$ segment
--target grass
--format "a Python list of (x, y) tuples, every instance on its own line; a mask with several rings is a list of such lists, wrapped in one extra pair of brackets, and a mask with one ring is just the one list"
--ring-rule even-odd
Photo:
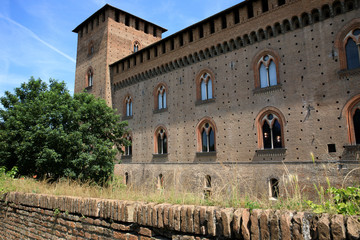
[[(285, 164), (284, 167), (284, 174), (281, 180), (283, 187), (282, 193), (277, 200), (269, 199), (268, 194), (259, 195), (252, 192), (251, 188), (247, 188), (240, 190), (244, 183), (239, 181), (223, 181), (220, 186), (211, 186), (211, 193), (208, 197), (204, 197), (204, 192), (193, 193), (177, 185), (172, 188), (158, 189), (155, 183), (149, 190), (149, 187), (145, 188), (124, 185), (122, 177), (115, 177), (109, 182), (107, 186), (103, 187), (90, 182), (83, 183), (68, 179), (61, 179), (55, 182), (50, 183), (49, 181), (26, 177), (15, 178), (16, 170), (5, 173), (4, 169), (0, 168), (0, 193), (13, 191), (54, 195), (61, 195), (110, 199), (127, 200), (147, 202), (178, 204), (214, 206), (225, 207), (257, 209), (271, 209), (336, 213), (336, 207), (334, 196), (326, 191), (319, 178), (317, 183), (314, 183), (313, 190), (317, 196), (312, 196), (310, 201), (304, 190), (306, 188), (299, 185), (298, 176), (290, 173)], [(353, 198), (352, 200), (357, 207), (359, 215), (359, 198)], [(327, 189), (331, 188), (329, 181), (327, 181), (328, 184)], [(359, 187), (356, 191), (360, 191)]]

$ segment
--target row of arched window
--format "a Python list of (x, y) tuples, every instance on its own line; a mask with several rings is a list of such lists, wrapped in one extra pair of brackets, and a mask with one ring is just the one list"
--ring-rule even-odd
[[(255, 120), (257, 129), (258, 141), (258, 149), (270, 149), (285, 148), (284, 141), (284, 126), (286, 122), (283, 114), (276, 107), (265, 107), (258, 115)], [(348, 101), (348, 102), (343, 109), (343, 114), (346, 118), (348, 129), (349, 143), (355, 145), (360, 144), (360, 94)], [(208, 117), (204, 117), (199, 123), (196, 128), (197, 142), (197, 152), (216, 152), (216, 126), (214, 121)], [(154, 154), (168, 154), (168, 130), (162, 125), (155, 130), (154, 137)], [(132, 146), (130, 145), (124, 149), (124, 153), (127, 157), (132, 155)], [(132, 142), (132, 136), (127, 134), (126, 139), (130, 142)]]
[[(260, 113), (257, 119), (258, 130), (259, 136), (261, 136), (259, 148), (264, 149), (284, 148), (283, 133), (283, 127), (284, 123), (283, 116), (278, 109), (272, 107), (268, 107)], [(196, 128), (197, 142), (197, 152), (216, 152), (216, 127), (215, 122), (210, 118), (206, 117), (200, 121)], [(154, 133), (154, 154), (168, 154), (168, 132), (166, 127), (162, 126), (157, 127)], [(132, 155), (132, 146), (124, 148), (124, 155), (127, 156)], [(126, 139), (130, 142), (132, 142), (132, 137), (127, 134)]]

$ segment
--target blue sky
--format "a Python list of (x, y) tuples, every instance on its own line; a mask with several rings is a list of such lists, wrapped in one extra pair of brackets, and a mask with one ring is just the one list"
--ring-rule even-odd
[(68, 88), (72, 93), (74, 87), (77, 35), (71, 31), (84, 20), (107, 3), (168, 29), (163, 38), (188, 26), (240, 2), (242, 0), (184, 0), (180, 1), (176, 0), (101, 0), (1, 0), (0, 11), (0, 97), (7, 91), (12, 91), (22, 83), (27, 81), (31, 76), (47, 81), (52, 78), (66, 82)]

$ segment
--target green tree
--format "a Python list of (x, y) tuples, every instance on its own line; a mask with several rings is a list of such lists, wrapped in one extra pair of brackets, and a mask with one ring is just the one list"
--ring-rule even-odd
[(44, 176), (54, 179), (65, 177), (83, 180), (92, 180), (98, 182), (106, 181), (113, 173), (115, 156), (127, 142), (123, 137), (127, 123), (121, 122), (119, 117), (114, 110), (107, 106), (104, 100), (96, 98), (92, 94), (82, 93), (76, 94), (72, 97), (66, 87), (64, 82), (60, 82), (50, 79), (49, 85), (39, 79), (31, 78), (28, 83), (23, 83), (20, 87), (15, 89), (15, 93), (6, 92), (4, 97), (0, 98), (1, 103), (3, 107), (0, 111), (0, 166), (5, 166), (8, 170), (17, 165), (20, 175), (36, 175), (40, 177)]

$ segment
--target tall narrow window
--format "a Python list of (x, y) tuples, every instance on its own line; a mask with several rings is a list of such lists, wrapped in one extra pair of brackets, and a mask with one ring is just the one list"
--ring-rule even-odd
[(358, 108), (357, 107), (353, 115), (353, 123), (354, 127), (355, 139), (357, 145), (360, 144), (360, 109)]
[(162, 128), (160, 128), (157, 132), (156, 138), (157, 144), (156, 149), (157, 147), (156, 152), (158, 154), (167, 154), (167, 136), (165, 130)]
[(164, 189), (164, 176), (161, 174), (159, 174), (158, 179), (158, 189)]
[(358, 68), (360, 67), (360, 29), (356, 29), (349, 32), (346, 37), (346, 43), (345, 47), (346, 55), (347, 69), (349, 70), (353, 69)]
[(87, 86), (89, 87), (93, 86), (93, 73), (91, 69), (89, 69), (87, 75)]
[(201, 100), (206, 100), (211, 99), (213, 98), (212, 91), (212, 82), (211, 77), (208, 73), (204, 73), (201, 77)]
[(127, 185), (129, 184), (129, 173), (127, 172), (125, 172), (124, 180), (124, 184)]
[(124, 155), (127, 156), (131, 156), (132, 154), (132, 140), (131, 136), (127, 135), (125, 138), (129, 143), (129, 145), (125, 147)]
[(125, 101), (126, 107), (126, 116), (129, 117), (133, 115), (133, 105), (131, 96), (127, 96), (129, 97), (126, 97)]
[(135, 41), (133, 45), (133, 51), (134, 53), (140, 50), (140, 43), (137, 41)]
[(261, 121), (262, 123), (262, 128), (263, 148), (266, 149), (282, 148), (283, 144), (282, 135), (282, 128), (278, 116), (274, 115), (273, 113), (269, 113), (264, 116)]
[(259, 61), (259, 65), (260, 87), (263, 88), (277, 85), (277, 74), (276, 65), (274, 59), (271, 55), (264, 55)]
[(211, 152), (215, 151), (215, 138), (214, 131), (212, 127), (209, 123), (205, 123), (201, 130), (201, 138), (202, 148), (202, 152)]
[(165, 109), (167, 108), (166, 97), (166, 90), (164, 86), (162, 84), (158, 89), (157, 95), (158, 97), (158, 107), (159, 111), (161, 109)]

